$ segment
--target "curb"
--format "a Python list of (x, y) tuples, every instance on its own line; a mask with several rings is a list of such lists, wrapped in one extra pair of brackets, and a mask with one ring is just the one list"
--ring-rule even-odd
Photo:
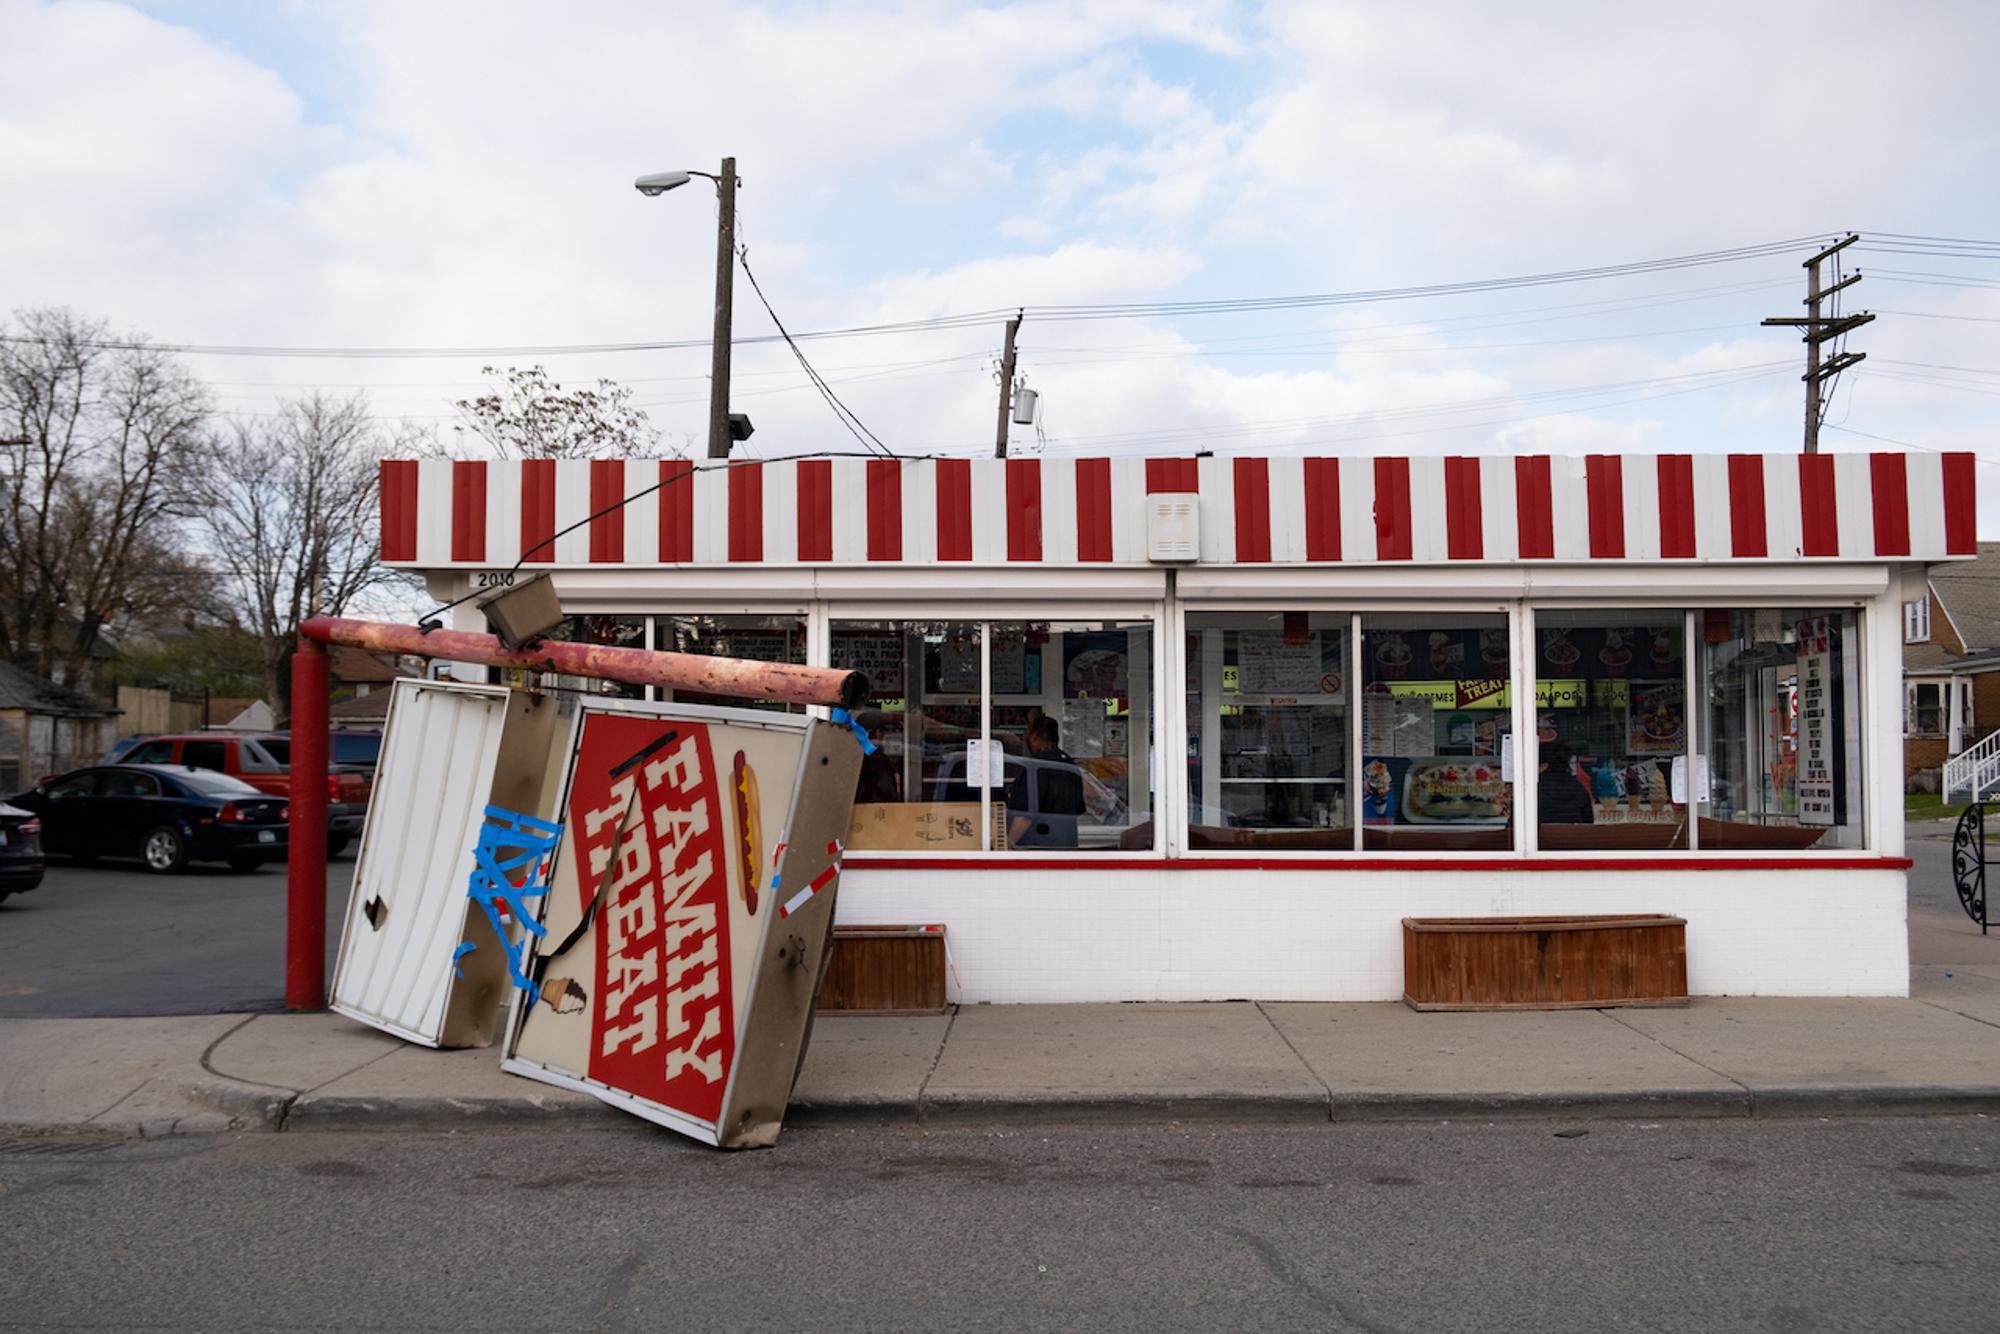
[(1323, 1089), (1304, 1092), (1233, 1093), (1227, 1092), (1190, 1093), (1146, 1092), (1134, 1093), (1022, 1092), (991, 1095), (924, 1095), (915, 1110), (915, 1120), (922, 1124), (971, 1124), (1001, 1122), (1041, 1125), (1067, 1122), (1095, 1124), (1160, 1124), (1178, 1122), (1229, 1122), (1322, 1124), (1330, 1120), (1328, 1096)]
[[(1447, 1094), (1380, 1092), (1353, 1093), (1183, 1094), (1002, 1093), (991, 1096), (856, 1097), (792, 1103), (785, 1121), (792, 1128), (935, 1125), (1136, 1125), (1185, 1123), (1325, 1124), (1451, 1120), (1538, 1119), (1632, 1120), (2000, 1114), (2000, 1085), (1968, 1086), (1787, 1086), (1774, 1088)], [(584, 1123), (647, 1132), (649, 1124), (586, 1095), (557, 1090), (516, 1097), (302, 1095), (229, 1080), (207, 1079), (184, 1083), (183, 1091), (227, 1116), (183, 1119), (169, 1134), (215, 1133), (232, 1130), (418, 1130), (440, 1127), (513, 1127)], [(0, 1124), (0, 1133), (17, 1137), (78, 1133), (118, 1133), (110, 1127)]]

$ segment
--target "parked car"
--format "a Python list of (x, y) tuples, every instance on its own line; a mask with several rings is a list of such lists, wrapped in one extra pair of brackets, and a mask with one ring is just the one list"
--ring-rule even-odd
[(42, 822), (33, 811), (9, 804), (0, 804), (0, 902), (15, 893), (36, 889), (43, 879), (45, 863), (41, 840)]
[[(253, 734), (205, 732), (151, 737), (137, 740), (117, 757), (120, 763), (184, 766), (224, 773), (272, 796), (290, 798), (289, 738), (283, 733)], [(338, 855), (361, 831), (372, 786), (372, 771), (348, 766), (330, 767), (328, 779), (327, 844), (329, 856)]]
[(267, 794), (233, 777), (202, 768), (127, 763), (75, 770), (8, 801), (40, 817), (43, 847), (87, 864), (103, 856), (139, 856), (153, 873), (174, 873), (191, 861), (221, 861), (241, 872), (287, 856), (287, 800)]

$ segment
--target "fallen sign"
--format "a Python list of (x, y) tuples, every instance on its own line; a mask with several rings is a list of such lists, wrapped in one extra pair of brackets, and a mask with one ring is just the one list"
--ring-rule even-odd
[(554, 818), (562, 825), (524, 979), (507, 1022), (502, 1069), (582, 1092), (706, 1143), (730, 1149), (774, 1144), (803, 1058), (831, 936), (839, 867), (863, 751), (851, 725), (796, 715), (687, 705), (582, 701)]

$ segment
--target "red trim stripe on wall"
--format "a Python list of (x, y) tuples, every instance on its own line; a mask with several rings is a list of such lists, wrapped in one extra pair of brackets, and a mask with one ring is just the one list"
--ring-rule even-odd
[(381, 558), (386, 561), (414, 561), (417, 557), (418, 485), (419, 464), (410, 460), (385, 460), (380, 463), (378, 471)]
[(903, 548), (902, 515), (902, 462), (892, 459), (870, 459), (866, 465), (866, 558), (870, 561), (901, 561)]
[(1111, 467), (1109, 458), (1087, 458), (1075, 460), (1075, 485), (1077, 501), (1077, 548), (1079, 562), (1107, 562), (1113, 559), (1113, 509), (1111, 491)]
[(1622, 559), (1625, 554), (1625, 531), (1623, 505), (1622, 458), (1616, 455), (1588, 455), (1585, 460), (1589, 542), (1589, 552), (1592, 559)]
[(969, 561), (972, 557), (971, 468), (969, 459), (942, 459), (936, 465), (937, 531), (937, 553), (939, 561)]
[(1243, 563), (1263, 563), (1271, 560), (1270, 506), (1268, 460), (1260, 457), (1239, 457), (1233, 461), (1233, 479), (1236, 561)]
[(1763, 457), (1759, 455), (1732, 454), (1728, 456), (1727, 464), (1732, 556), (1756, 558), (1768, 556)]
[(763, 560), (763, 513), (762, 462), (731, 463), (727, 469), (727, 559), (731, 562), (755, 563)]
[(1483, 505), (1480, 487), (1481, 465), (1478, 457), (1445, 457), (1444, 462), (1447, 556), (1454, 560), (1477, 560), (1483, 557)]
[(1550, 459), (1546, 456), (1528, 456), (1515, 459), (1518, 559), (1550, 559), (1554, 556)]
[(1802, 454), (1798, 458), (1801, 501), (1801, 556), (1839, 556), (1839, 540), (1834, 457), (1827, 454)]
[(1947, 453), (1942, 460), (1946, 549), (1949, 554), (1976, 555), (1976, 493), (1975, 456), (1968, 452)]
[(620, 459), (595, 459), (590, 461), (589, 474), (590, 482), (589, 559), (592, 563), (622, 563), (624, 559), (624, 508), (620, 503), (624, 497), (624, 461)]
[(1878, 452), (1870, 454), (1870, 474), (1873, 506), (1876, 556), (1902, 556), (1910, 553), (1910, 537), (1907, 480), (1904, 455)]
[(1409, 458), (1377, 458), (1374, 462), (1375, 489), (1374, 508), (1378, 560), (1409, 560), (1412, 556), (1412, 538)]
[(555, 559), (555, 544), (552, 540), (555, 530), (556, 461), (552, 459), (527, 459), (521, 463), (521, 531), (523, 563), (553, 563)]
[(486, 560), (486, 490), (487, 462), (479, 460), (459, 460), (452, 463), (452, 516), (451, 559), (455, 562), (480, 563)]
[(1339, 463), (1336, 458), (1308, 458), (1302, 460), (1304, 473), (1306, 558), (1310, 561), (1338, 561), (1342, 559), (1342, 533), (1340, 515)]
[(1660, 554), (1663, 559), (1692, 559), (1696, 554), (1696, 539), (1693, 492), (1693, 460), (1691, 455), (1662, 455), (1657, 459), (1660, 533)]
[(1036, 562), (1042, 560), (1042, 507), (1040, 459), (1009, 459), (1005, 461), (1005, 501), (1007, 556), (1008, 561)]
[(1192, 458), (1146, 459), (1146, 486), (1148, 494), (1167, 493), (1198, 493), (1198, 461)]
[(659, 517), (658, 559), (663, 563), (691, 563), (693, 559), (693, 518), (694, 464), (688, 460), (664, 460), (659, 463), (660, 489), (657, 494)]
[(832, 461), (826, 459), (798, 461), (796, 473), (798, 558), (802, 561), (830, 561), (832, 557)]

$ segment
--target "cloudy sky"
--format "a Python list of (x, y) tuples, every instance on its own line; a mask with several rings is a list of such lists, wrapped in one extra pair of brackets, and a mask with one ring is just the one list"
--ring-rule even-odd
[[(1827, 446), (2000, 449), (2000, 248), (1892, 243), (1891, 234), (2000, 241), (1988, 68), (2000, 21), (1992, 4), (1432, 5), (1089, 3), (756, 5), (621, 3), (0, 0), (0, 311), (55, 302), (168, 342), (266, 347), (491, 348), (698, 339), (707, 333), (714, 240), (713, 194), (703, 183), (651, 200), (631, 190), (635, 174), (740, 159), (741, 240), (779, 316), (800, 331), (1026, 307), (1021, 368), (1044, 413), (1016, 444), (1050, 453), (1256, 449), (1352, 453), (1795, 449), (1801, 431), (1800, 345), (1757, 319), (1798, 310), (1813, 241), (1859, 228), (1876, 243), (1846, 256), (1869, 276), (1847, 296), (1882, 316), (1851, 343), (1871, 360), (1839, 384)], [(673, 449), (704, 434), (707, 352), (360, 358), (189, 357), (229, 412), (258, 413), (313, 385), (367, 392), (378, 416), (448, 426), (485, 362), (543, 363), (564, 382), (608, 376), (629, 384)], [(962, 328), (809, 342), (806, 352), (874, 433), (901, 453), (979, 452), (992, 444), (999, 315)], [(1054, 306), (1224, 301), (1454, 284), (1785, 242), (1782, 254), (1584, 282), (1248, 311), (1064, 320)], [(781, 346), (741, 347), (735, 406), (754, 415), (761, 454), (852, 445)], [(771, 322), (738, 278), (737, 335), (767, 335)], [(1988, 472), (1989, 536), (2000, 532), (1999, 462)]]

